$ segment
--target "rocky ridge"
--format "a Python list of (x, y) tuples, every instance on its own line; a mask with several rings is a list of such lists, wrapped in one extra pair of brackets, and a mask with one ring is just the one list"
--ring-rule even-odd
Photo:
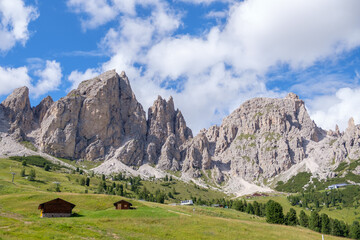
[[(53, 156), (77, 160), (104, 161), (100, 166), (94, 169), (95, 172), (110, 174), (114, 172), (125, 171), (132, 175), (138, 173), (144, 176), (163, 176), (164, 171), (181, 172), (181, 179), (188, 181), (192, 180), (200, 185), (220, 188), (227, 192), (247, 193), (254, 191), (271, 191), (266, 186), (280, 180), (286, 180), (302, 171), (308, 171), (320, 178), (333, 177), (335, 168), (343, 161), (349, 162), (360, 157), (360, 125), (355, 125), (353, 119), (349, 119), (349, 127), (342, 133), (337, 129), (327, 132), (316, 126), (307, 113), (304, 102), (291, 92), (284, 99), (256, 98), (247, 101), (222, 121), (222, 125), (203, 130), (194, 138), (180, 110), (175, 110), (173, 98), (166, 100), (159, 96), (148, 110), (148, 117), (132, 91), (129, 80), (123, 71), (119, 76), (113, 69), (92, 79), (84, 81), (67, 95), (55, 102), (48, 96), (37, 106), (31, 109), (28, 89), (24, 87), (15, 90), (0, 106), (0, 129), (7, 129), (7, 133), (16, 141), (29, 140), (43, 152)], [(352, 171), (358, 175), (359, 168)]]

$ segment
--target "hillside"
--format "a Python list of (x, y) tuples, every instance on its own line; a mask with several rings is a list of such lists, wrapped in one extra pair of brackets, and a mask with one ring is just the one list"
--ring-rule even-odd
[[(154, 178), (164, 178), (166, 174), (171, 174), (174, 179), (195, 183), (200, 186), (214, 189), (238, 196), (259, 192), (269, 192), (301, 173), (309, 173), (309, 180), (300, 187), (311, 184), (315, 181), (325, 181), (331, 179), (340, 179), (353, 184), (359, 184), (360, 166), (356, 163), (360, 156), (360, 126), (356, 126), (353, 119), (349, 120), (348, 128), (342, 133), (338, 129), (326, 131), (320, 128), (311, 120), (304, 103), (297, 95), (290, 93), (284, 98), (254, 98), (245, 102), (224, 119), (221, 125), (202, 130), (199, 134), (193, 136), (191, 129), (187, 127), (185, 119), (180, 110), (176, 109), (172, 96), (167, 101), (159, 96), (148, 110), (147, 116), (131, 88), (130, 82), (125, 73), (118, 74), (113, 70), (80, 83), (78, 87), (56, 102), (49, 97), (43, 99), (37, 107), (31, 107), (28, 88), (24, 87), (17, 89), (0, 104), (0, 157), (40, 155), (52, 161), (69, 167), (84, 162), (96, 173), (108, 175), (122, 173), (147, 179)], [(345, 166), (344, 171), (338, 171)]]
[[(44, 169), (28, 165), (26, 169), (35, 168), (37, 181), (29, 181), (16, 174), (12, 184), (9, 169), (17, 173), (23, 167), (21, 163), (11, 160), (2, 159), (0, 171), (0, 239), (84, 239), (183, 239), (322, 239), (320, 234), (301, 227), (293, 227), (266, 223), (264, 218), (246, 214), (232, 209), (227, 209), (196, 206), (173, 206), (130, 199), (118, 196), (112, 196), (100, 194), (90, 194), (78, 193), (83, 191), (84, 187), (79, 185), (74, 181), (65, 181), (70, 174), (43, 170)], [(74, 217), (68, 218), (47, 219), (39, 217), (38, 205), (57, 197), (62, 198), (75, 204)], [(133, 203), (136, 210), (115, 211), (112, 203), (121, 199), (126, 199)], [(48, 189), (53, 181), (61, 181), (62, 192), (54, 192), (54, 189)], [(331, 236), (325, 236), (326, 239), (341, 239)], [(82, 177), (76, 173), (71, 177)]]

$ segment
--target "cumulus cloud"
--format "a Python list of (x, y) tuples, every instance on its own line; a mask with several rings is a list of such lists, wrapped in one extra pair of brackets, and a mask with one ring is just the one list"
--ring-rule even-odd
[(6, 95), (10, 93), (16, 88), (24, 86), (30, 86), (31, 84), (31, 79), (28, 74), (28, 70), (26, 67), (12, 68), (4, 68), (0, 66), (0, 95)]
[(40, 77), (35, 86), (31, 86), (30, 90), (35, 97), (38, 97), (50, 91), (57, 90), (59, 85), (61, 84), (62, 74), (60, 63), (53, 61), (46, 60), (46, 65), (44, 69), (38, 70), (35, 72), (35, 76)]
[[(6, 95), (11, 93), (15, 89), (19, 87), (26, 86), (30, 88), (30, 94), (36, 98), (50, 91), (56, 90), (61, 83), (62, 73), (60, 63), (53, 61), (41, 61), (38, 59), (34, 65), (24, 66), (16, 68), (12, 68), (0, 67), (0, 95)], [(32, 75), (36, 76), (35, 81)]]
[[(174, 35), (175, 30), (182, 26), (181, 17), (163, 1), (149, 0), (145, 1), (151, 12), (150, 16), (140, 16), (136, 12), (129, 12), (120, 18), (119, 26), (108, 31), (101, 43), (112, 53), (111, 59), (96, 70), (86, 70), (92, 73), (116, 68), (118, 72), (126, 70), (136, 94), (146, 109), (158, 94), (166, 96), (173, 95), (177, 106), (181, 109), (194, 132), (213, 123), (219, 123), (221, 119), (237, 107), (246, 99), (257, 96), (284, 96), (280, 90), (272, 91), (266, 88), (267, 81), (266, 74), (270, 68), (280, 65), (288, 65), (290, 70), (300, 72), (330, 57), (335, 57), (360, 45), (360, 2), (356, 0), (296, 0), (292, 1), (282, 0), (249, 0), (241, 2), (231, 2), (226, 23), (207, 29), (201, 36), (181, 35)], [(289, 84), (296, 90), (310, 95), (322, 87), (309, 80), (306, 84), (297, 82)], [(334, 80), (327, 80), (327, 86), (331, 87), (331, 91), (324, 91), (323, 94), (330, 95), (345, 85), (337, 84)], [(199, 0), (192, 3), (211, 3), (211, 0)], [(115, 1), (108, 1), (108, 4), (115, 6)], [(337, 101), (344, 101), (338, 97), (331, 97)], [(74, 76), (87, 73), (74, 72)], [(140, 3), (134, 0), (135, 6)]]
[(105, 24), (116, 19), (119, 15), (130, 16), (136, 16), (136, 6), (139, 5), (143, 7), (155, 7), (154, 9), (158, 12), (154, 14), (155, 18), (153, 19), (154, 23), (163, 24), (165, 28), (170, 26), (174, 24), (173, 19), (167, 17), (167, 14), (164, 14), (165, 6), (167, 9), (167, 4), (160, 0), (94, 0), (68, 0), (67, 3), (68, 8), (76, 13), (85, 15), (86, 16), (81, 18), (81, 21), (83, 29), (91, 29)]
[(0, 51), (5, 52), (9, 50), (15, 46), (18, 41), (20, 43), (24, 46), (29, 37), (28, 25), (31, 21), (36, 19), (39, 15), (37, 9), (32, 6), (26, 6), (22, 0), (0, 0)]
[(313, 120), (321, 127), (325, 129), (335, 129), (335, 125), (337, 124), (341, 130), (345, 130), (348, 125), (348, 121), (352, 116), (354, 119), (356, 124), (360, 124), (360, 113), (359, 109), (360, 95), (360, 88), (356, 88), (352, 89), (348, 88), (341, 88), (333, 95), (329, 95), (318, 97), (311, 101), (309, 103), (310, 114)]
[(232, 2), (235, 0), (177, 0), (179, 1), (192, 4), (210, 4), (216, 2), (222, 2), (226, 3), (228, 2)]
[(69, 90), (77, 88), (78, 86), (82, 81), (90, 79), (100, 74), (100, 73), (98, 70), (94, 69), (88, 69), (84, 72), (83, 73), (76, 70), (72, 72), (71, 73), (68, 78), (68, 79), (72, 84), (72, 85)]
[(116, 17), (117, 13), (116, 9), (109, 5), (107, 0), (69, 0), (67, 3), (68, 7), (77, 13), (87, 13), (88, 17), (82, 19), (82, 25), (84, 29), (89, 28), (94, 28), (104, 24), (112, 20)]

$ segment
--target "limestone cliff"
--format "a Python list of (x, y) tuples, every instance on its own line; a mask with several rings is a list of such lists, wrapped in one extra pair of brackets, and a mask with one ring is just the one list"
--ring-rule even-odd
[(12, 94), (9, 95), (1, 104), (3, 107), (5, 114), (9, 120), (11, 124), (10, 132), (13, 132), (17, 130), (21, 130), (21, 132), (28, 133), (33, 129), (34, 125), (34, 115), (30, 104), (29, 97), (29, 89), (26, 87), (22, 87), (14, 90)]
[(44, 116), (41, 125), (41, 133), (37, 141), (42, 150), (55, 156), (60, 157), (73, 159), (104, 160), (107, 155), (111, 155), (117, 158), (124, 163), (136, 165), (141, 164), (143, 156), (143, 150), (138, 150), (144, 148), (146, 129), (146, 124), (145, 113), (142, 107), (137, 101), (134, 94), (131, 89), (128, 79), (123, 72), (120, 76), (114, 71), (109, 71), (97, 77), (83, 82), (74, 90), (65, 97), (52, 104)]
[(147, 140), (146, 157), (148, 162), (152, 164), (157, 164), (160, 169), (180, 170), (180, 163), (181, 159), (180, 152), (180, 147), (192, 137), (192, 132), (186, 125), (186, 123), (182, 114), (179, 110), (175, 110), (172, 96), (167, 101), (158, 96), (158, 99), (154, 102), (153, 106), (149, 108), (148, 112), (147, 133)]
[[(300, 171), (309, 171), (314, 175), (325, 178), (334, 176), (334, 169), (343, 161), (349, 162), (360, 157), (360, 125), (355, 125), (353, 119), (349, 119), (349, 126), (344, 132), (340, 132), (338, 127), (333, 131), (324, 131), (311, 120), (304, 103), (298, 96), (292, 93), (281, 99), (267, 98), (255, 98), (245, 102), (223, 120), (220, 126), (213, 126), (208, 129), (204, 129), (194, 138), (180, 110), (175, 109), (173, 97), (166, 100), (159, 96), (148, 110), (148, 120), (141, 105), (136, 99), (127, 77), (124, 72), (119, 75), (113, 70), (92, 79), (84, 81), (66, 96), (54, 102), (51, 97), (45, 97), (38, 106), (31, 108), (28, 87), (17, 88), (0, 106), (0, 128), (2, 132), (8, 131), (17, 141), (30, 140), (43, 152), (59, 157), (77, 160), (106, 161), (96, 171), (106, 173), (124, 168), (131, 172), (131, 167), (144, 165), (148, 173), (153, 166), (158, 171), (166, 170), (181, 171), (183, 179), (200, 181), (204, 179), (215, 184), (223, 184), (230, 189), (238, 189), (239, 183), (254, 182), (261, 184), (276, 177), (285, 181), (291, 176)], [(359, 168), (354, 168), (352, 173), (359, 174)]]

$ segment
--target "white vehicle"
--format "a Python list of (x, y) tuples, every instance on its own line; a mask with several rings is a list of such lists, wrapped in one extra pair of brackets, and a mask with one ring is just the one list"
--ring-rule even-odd
[(179, 205), (193, 205), (193, 201), (191, 200), (185, 200), (180, 202), (182, 203)]

